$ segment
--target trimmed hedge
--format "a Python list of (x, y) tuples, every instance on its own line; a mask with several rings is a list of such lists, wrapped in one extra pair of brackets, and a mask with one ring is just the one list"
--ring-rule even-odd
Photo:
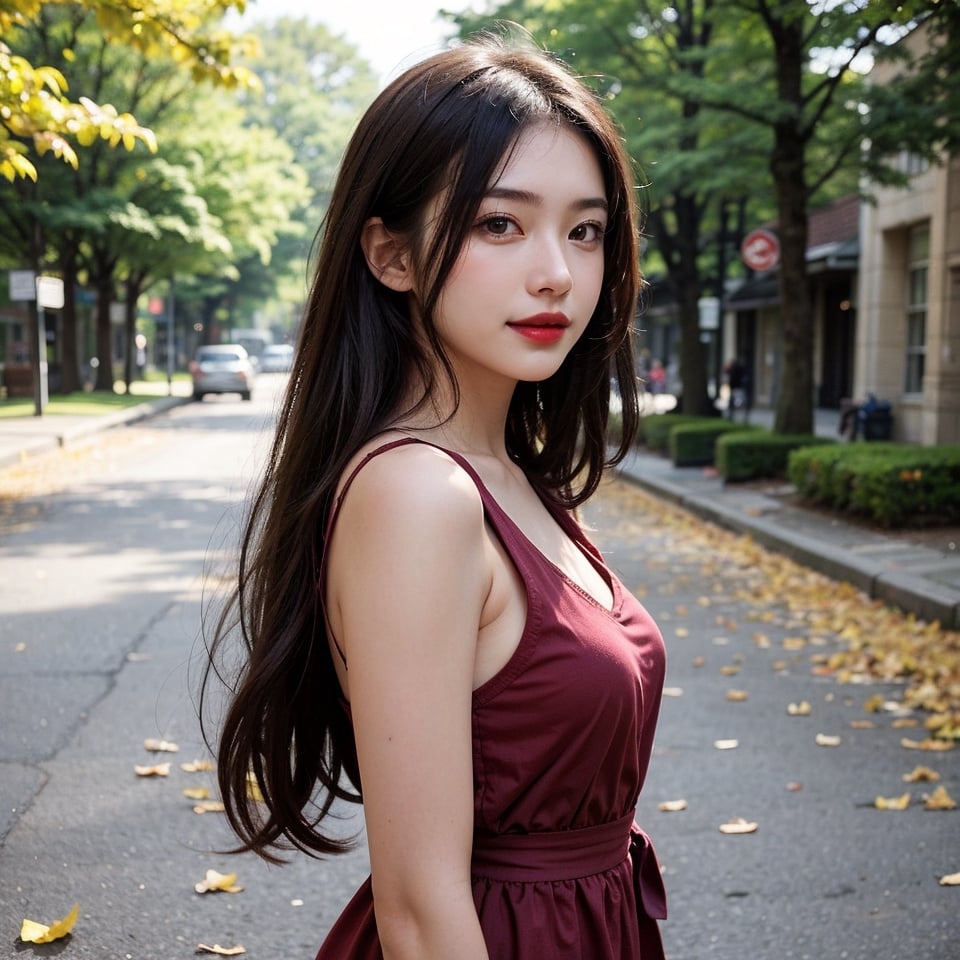
[(833, 439), (804, 434), (798, 435), (776, 434), (766, 429), (724, 434), (717, 439), (715, 450), (715, 466), (725, 481), (742, 481), (764, 477), (786, 477), (789, 454), (795, 449), (817, 445), (836, 444)]
[(714, 464), (715, 458), (715, 446), (719, 438), (725, 434), (758, 432), (761, 428), (719, 419), (712, 419), (705, 422), (682, 424), (673, 428), (669, 435), (669, 452), (675, 466), (701, 466)]
[(640, 435), (649, 450), (666, 456), (670, 451), (670, 433), (676, 427), (681, 425), (702, 424), (714, 424), (722, 422), (718, 417), (708, 417), (697, 415), (673, 413), (666, 413), (642, 417)]
[(890, 527), (960, 521), (960, 445), (917, 446), (888, 443), (855, 443), (799, 449), (789, 454), (788, 476), (801, 496), (831, 508), (867, 517), (878, 524)]

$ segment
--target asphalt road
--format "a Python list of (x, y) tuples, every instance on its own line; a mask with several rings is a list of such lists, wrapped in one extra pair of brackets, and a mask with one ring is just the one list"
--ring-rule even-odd
[[(182, 789), (212, 784), (211, 773), (185, 773), (179, 763), (205, 756), (193, 697), (202, 656), (200, 617), (202, 592), (217, 588), (216, 572), (238, 530), (244, 496), (263, 456), (276, 380), (263, 379), (253, 403), (219, 397), (101, 437), (86, 450), (45, 458), (37, 494), (18, 503), (0, 523), (0, 958), (57, 956), (123, 960), (165, 960), (193, 956), (196, 944), (244, 945), (251, 960), (311, 958), (330, 924), (366, 873), (364, 850), (325, 864), (298, 857), (282, 869), (217, 852), (231, 843), (218, 814), (195, 814)], [(960, 752), (920, 756), (899, 746), (901, 733), (884, 717), (871, 729), (853, 728), (870, 693), (896, 697), (896, 688), (852, 689), (812, 675), (804, 655), (772, 670), (797, 625), (773, 608), (761, 625), (770, 645), (756, 645), (758, 609), (736, 593), (740, 573), (683, 527), (665, 525), (655, 506), (621, 483), (606, 488), (586, 513), (602, 549), (662, 625), (670, 657), (662, 719), (639, 818), (654, 840), (664, 867), (672, 917), (662, 926), (670, 960), (868, 960), (955, 960), (960, 957), (960, 888), (938, 886), (939, 876), (960, 871), (960, 812), (876, 811), (873, 797), (903, 793), (902, 774), (921, 762), (936, 768), (953, 797), (960, 797)], [(22, 946), (17, 938), (23, 917), (50, 923), (78, 902), (81, 914), (71, 937), (47, 946)], [(194, 886), (210, 868), (236, 874), (243, 893), (197, 895)], [(726, 836), (718, 825), (737, 816), (759, 824), (753, 834)], [(138, 778), (133, 766), (171, 760), (167, 778)], [(143, 748), (148, 736), (176, 742), (179, 753), (155, 756)], [(810, 717), (790, 717), (785, 705), (806, 700), (813, 706)], [(816, 746), (816, 733), (842, 735), (837, 748)], [(660, 812), (661, 801), (686, 799), (684, 812)], [(746, 702), (725, 699), (731, 686), (749, 691)], [(718, 739), (737, 739), (737, 749), (717, 750)], [(346, 833), (361, 829), (357, 816), (342, 825)], [(44, 493), (53, 474), (60, 492)]]

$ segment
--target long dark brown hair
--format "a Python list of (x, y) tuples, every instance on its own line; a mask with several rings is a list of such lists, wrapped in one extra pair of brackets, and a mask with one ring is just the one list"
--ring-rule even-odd
[[(252, 503), (242, 543), (237, 586), (212, 629), (201, 716), (213, 674), (223, 677), (227, 639), (239, 632), (245, 648), (219, 735), (218, 778), (227, 816), (243, 848), (275, 861), (276, 850), (294, 847), (315, 855), (343, 852), (349, 843), (320, 831), (334, 801), (360, 799), (354, 740), (329, 650), (318, 587), (328, 514), (344, 467), (361, 446), (408, 414), (410, 384), (424, 384), (423, 403), (440, 375), (455, 381), (431, 320), (438, 298), (474, 223), (480, 201), (525, 127), (545, 121), (572, 127), (591, 143), (603, 172), (609, 210), (602, 295), (587, 328), (556, 374), (543, 382), (517, 384), (506, 424), (507, 450), (541, 494), (571, 509), (595, 491), (605, 466), (624, 457), (637, 426), (637, 405), (631, 334), (637, 303), (639, 280), (634, 179), (618, 131), (593, 94), (560, 63), (540, 51), (487, 36), (419, 62), (388, 86), (366, 112), (348, 146), (320, 234), (317, 264), (290, 379), (264, 475)], [(361, 231), (370, 217), (380, 217), (389, 231), (407, 242), (418, 275), (429, 280), (419, 299), (424, 337), (415, 332), (406, 295), (394, 293), (372, 276), (361, 250)], [(607, 450), (612, 378), (621, 401), (622, 431), (615, 447)], [(428, 205), (442, 195), (441, 209), (426, 241), (425, 216)], [(254, 780), (263, 800), (251, 799)]]

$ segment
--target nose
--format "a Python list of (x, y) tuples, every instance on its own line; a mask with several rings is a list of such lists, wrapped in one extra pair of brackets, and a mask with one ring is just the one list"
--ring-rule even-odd
[(555, 240), (545, 238), (542, 242), (535, 244), (528, 274), (528, 292), (535, 295), (551, 294), (556, 295), (566, 294), (571, 289), (573, 280), (567, 255), (562, 243)]

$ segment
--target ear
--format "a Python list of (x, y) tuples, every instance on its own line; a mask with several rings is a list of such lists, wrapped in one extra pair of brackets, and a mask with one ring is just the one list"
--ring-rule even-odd
[(393, 234), (388, 231), (380, 217), (373, 217), (365, 222), (361, 237), (361, 245), (368, 267), (377, 279), (387, 287), (397, 292), (410, 292), (414, 285), (414, 277), (409, 261), (408, 251)]

